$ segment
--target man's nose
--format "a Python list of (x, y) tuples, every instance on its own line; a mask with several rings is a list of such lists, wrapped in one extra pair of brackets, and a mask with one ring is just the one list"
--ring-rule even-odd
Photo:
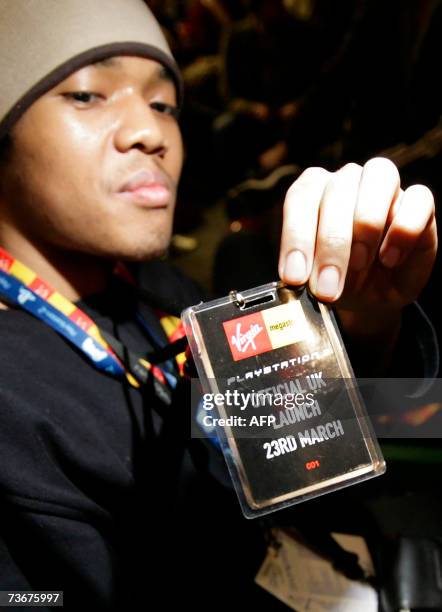
[(141, 150), (149, 154), (164, 157), (168, 147), (163, 128), (156, 111), (152, 109), (146, 101), (142, 99), (136, 98), (137, 99), (126, 100), (122, 106), (119, 126), (115, 133), (115, 146), (118, 151), (122, 152), (126, 152), (131, 149), (136, 148)]

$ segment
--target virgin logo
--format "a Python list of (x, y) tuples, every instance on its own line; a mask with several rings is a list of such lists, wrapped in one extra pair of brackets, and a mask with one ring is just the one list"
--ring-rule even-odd
[(254, 349), (252, 350), (256, 350), (256, 346), (254, 340), (259, 333), (264, 330), (258, 323), (251, 324), (249, 330), (243, 334), (241, 332), (241, 323), (236, 324), (236, 335), (232, 337), (231, 341), (233, 346), (235, 346), (238, 351), (243, 353), (246, 352), (250, 345)]

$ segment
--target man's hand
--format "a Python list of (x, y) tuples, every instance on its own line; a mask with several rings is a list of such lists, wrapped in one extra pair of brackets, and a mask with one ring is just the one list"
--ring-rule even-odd
[(404, 191), (400, 187), (400, 178), (396, 165), (384, 158), (372, 158), (363, 167), (349, 163), (333, 174), (321, 168), (308, 168), (290, 187), (285, 200), (279, 266), (279, 273), (283, 281), (293, 285), (308, 283), (311, 292), (319, 299), (333, 303), (346, 333), (358, 339), (373, 343), (382, 340), (386, 346), (395, 341), (399, 328), (402, 308), (416, 299), (428, 280), (435, 260), (437, 240), (434, 201), (431, 191), (423, 185), (414, 185)]

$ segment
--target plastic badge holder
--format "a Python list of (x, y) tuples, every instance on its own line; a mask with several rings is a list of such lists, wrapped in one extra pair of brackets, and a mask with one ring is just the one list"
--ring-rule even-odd
[(228, 297), (190, 307), (183, 312), (182, 317), (204, 394), (199, 400), (205, 425), (214, 425), (244, 514), (248, 518), (259, 516), (382, 474), (385, 470), (385, 463), (370, 424), (331, 308), (312, 297), (307, 290), (290, 288), (278, 281), (239, 293), (232, 292)]

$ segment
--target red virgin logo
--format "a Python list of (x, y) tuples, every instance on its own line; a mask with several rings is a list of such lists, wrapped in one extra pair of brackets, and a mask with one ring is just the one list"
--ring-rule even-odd
[(258, 324), (252, 324), (249, 329), (249, 330), (244, 333), (241, 333), (241, 323), (237, 323), (236, 328), (236, 335), (232, 337), (232, 344), (236, 347), (238, 351), (242, 353), (246, 352), (250, 345), (256, 351), (256, 346), (254, 340), (259, 333), (263, 331), (263, 328)]
[(261, 313), (257, 313), (224, 322), (223, 325), (232, 354), (234, 360), (236, 361), (259, 354), (272, 349), (272, 346)]

